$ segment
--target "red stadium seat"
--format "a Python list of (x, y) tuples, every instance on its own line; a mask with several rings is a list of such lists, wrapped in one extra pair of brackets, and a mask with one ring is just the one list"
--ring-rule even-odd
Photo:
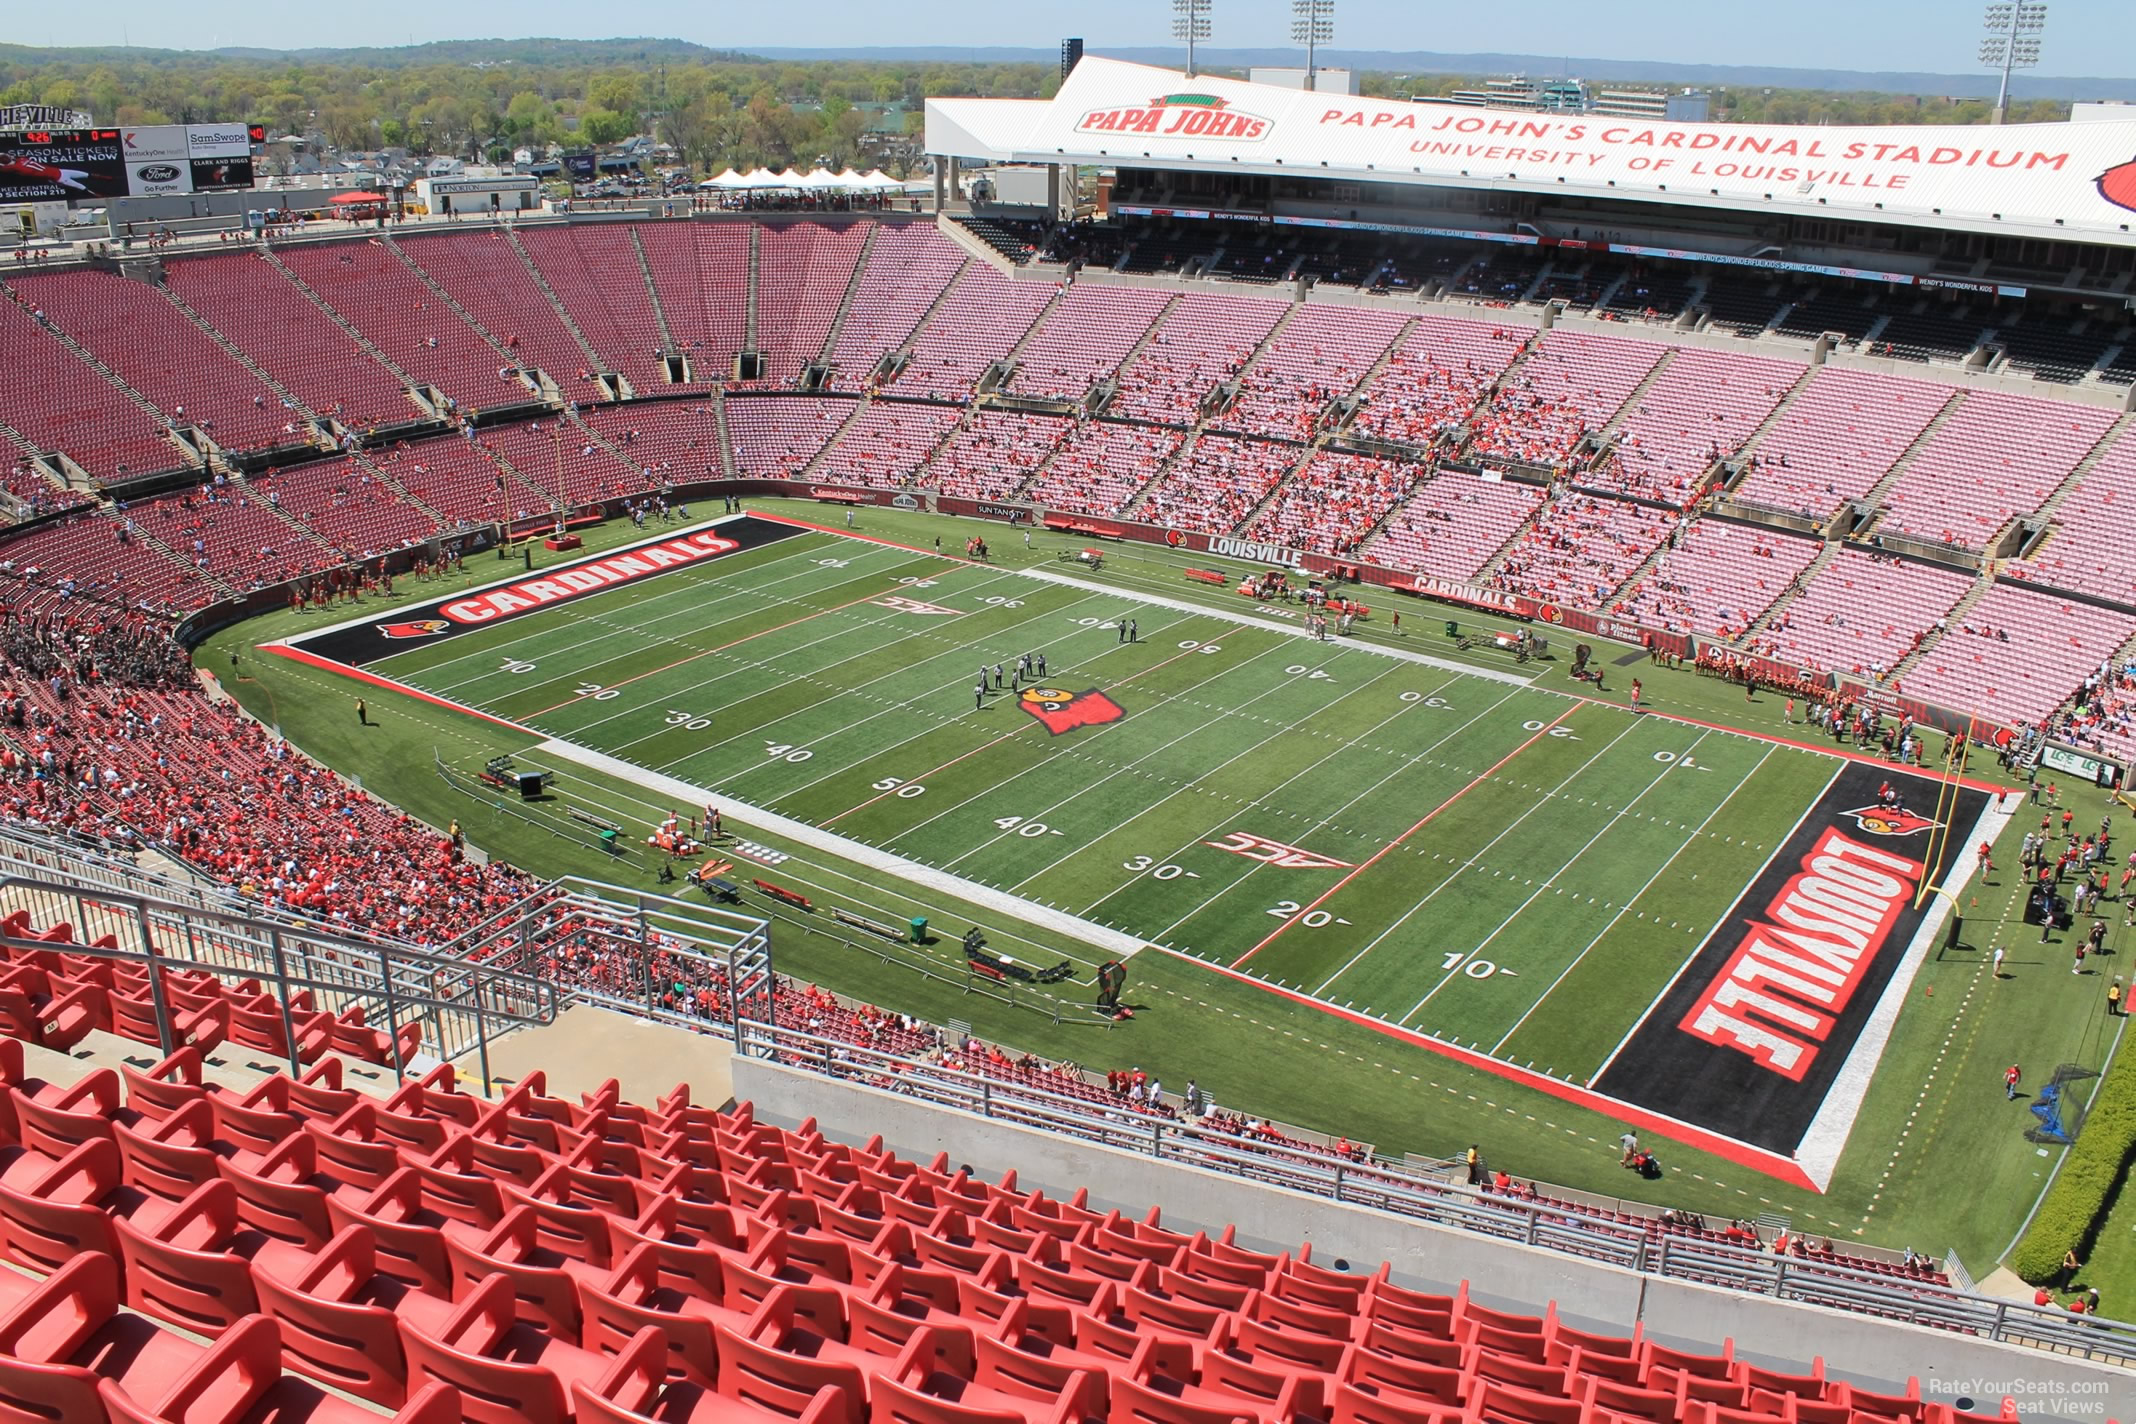
[[(256, 1316), (239, 1325), (206, 1350), (176, 1379), (144, 1397), (109, 1379), (99, 1381), (98, 1394), (113, 1424), (245, 1424), (268, 1419), (289, 1424), (375, 1424), (380, 1415), (325, 1392), (313, 1383), (282, 1374), (279, 1331), (273, 1321)], [(462, 1400), (455, 1389), (435, 1384), (411, 1400), (393, 1416), (393, 1424), (460, 1424)]]
[(662, 1373), (666, 1347), (655, 1328), (647, 1327), (594, 1382), (574, 1379), (569, 1390), (579, 1424), (785, 1424), (848, 1424), (857, 1412), (843, 1389), (830, 1385), (806, 1396), (751, 1379), (736, 1379), (736, 1392), (710, 1391), (692, 1382), (676, 1380)]
[(364, 1228), (353, 1226), (342, 1231), (317, 1254), (306, 1272), (288, 1281), (255, 1272), (253, 1284), (263, 1313), (280, 1325), (283, 1355), (289, 1367), (373, 1403), (394, 1408), (406, 1398), (407, 1367), (398, 1326), (405, 1319), (437, 1334), (454, 1308), (450, 1299), (426, 1295), (378, 1272), (370, 1235)]
[(433, 1331), (408, 1318), (400, 1321), (411, 1392), (435, 1380), (459, 1388), (467, 1424), (567, 1424), (572, 1416), (567, 1391), (573, 1383), (592, 1384), (602, 1378), (607, 1362), (600, 1356), (516, 1320), (512, 1282), (499, 1276), (483, 1283), (459, 1303), (444, 1323)]

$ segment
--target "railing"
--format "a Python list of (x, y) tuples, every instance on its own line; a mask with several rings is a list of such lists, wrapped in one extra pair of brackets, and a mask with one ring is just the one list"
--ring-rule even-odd
[(473, 1053), (488, 1081), (488, 1044), (499, 1032), (554, 1021), (561, 1000), (555, 984), (490, 962), (380, 941), (361, 941), (265, 920), (244, 911), (139, 893), (139, 878), (132, 886), (82, 883), (104, 878), (99, 868), (84, 866), (70, 876), (0, 874), (0, 904), (9, 912), (26, 911), (38, 930), (70, 925), (72, 941), (0, 936), (0, 948), (106, 959), (134, 966), (147, 977), (164, 1054), (179, 1046), (165, 984), (170, 970), (205, 972), (222, 979), (253, 982), (279, 1005), (292, 1073), (302, 1071), (292, 995), (308, 994), (315, 1009), (337, 1014), (360, 1007), (367, 1026), (383, 1032), (397, 1073), (407, 1070), (399, 1035), (404, 1024), (420, 1022), (426, 1052), (446, 1062)]
[(1096, 1144), (1426, 1222), (1563, 1253), (1640, 1272), (2123, 1364), (2136, 1364), (2136, 1325), (2026, 1304), (1839, 1264), (1681, 1236), (1554, 1201), (1530, 1201), (1379, 1163), (1354, 1164), (1280, 1149), (1255, 1149), (1234, 1136), (1156, 1117), (1102, 1112), (1083, 1101), (753, 1021), (737, 1023), (737, 1052), (916, 1098), (1002, 1122), (1063, 1134)]

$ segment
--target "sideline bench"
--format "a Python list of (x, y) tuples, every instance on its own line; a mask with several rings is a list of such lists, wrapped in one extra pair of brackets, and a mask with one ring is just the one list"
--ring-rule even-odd
[(762, 893), (805, 911), (813, 912), (814, 908), (809, 898), (797, 892), (761, 879), (753, 878), (751, 883)]
[(1228, 586), (1230, 579), (1226, 574), (1218, 571), (1190, 568), (1184, 571), (1184, 576), (1189, 579), (1217, 586)]
[(567, 808), (568, 818), (594, 829), (605, 846), (613, 851), (618, 848), (622, 827), (582, 808), (572, 806)]
[(841, 908), (833, 907), (830, 911), (831, 917), (837, 922), (889, 940), (901, 942), (907, 938), (906, 932)]

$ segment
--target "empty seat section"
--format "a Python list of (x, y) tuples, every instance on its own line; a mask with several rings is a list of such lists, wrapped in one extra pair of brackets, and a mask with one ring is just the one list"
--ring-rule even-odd
[(259, 255), (249, 253), (181, 258), (166, 262), (166, 285), (313, 412), (357, 429), (412, 420), (420, 416), (400, 380)]
[(1688, 347), (1677, 349), (1665, 370), (1625, 416), (1609, 455), (1582, 482), (1681, 505), (1691, 495), (1699, 476), (1719, 458), (1735, 454), (1803, 377), (1806, 367), (1796, 362)]
[(962, 412), (958, 407), (877, 400), (866, 405), (842, 430), (816, 466), (815, 475), (828, 482), (857, 484), (880, 489), (904, 488), (956, 424)]
[(830, 355), (832, 389), (855, 391), (862, 389), (883, 357), (904, 347), (916, 326), (966, 262), (965, 252), (930, 226), (915, 224), (882, 227), (877, 233)]
[(1842, 503), (1863, 497), (1896, 465), (1955, 394), (1947, 387), (1828, 365), (1814, 372), (1808, 384), (1751, 452), (1751, 468), (1733, 492), (1742, 501), (1823, 519)]
[(769, 224), (760, 228), (757, 285), (756, 346), (765, 361), (764, 384), (776, 387), (796, 385), (803, 367), (818, 360), (853, 276), (868, 229), (860, 224), (831, 226), (805, 223)]
[(1077, 426), (1072, 419), (991, 409), (974, 411), (943, 445), (922, 473), (919, 483), (945, 494), (991, 500), (1012, 498), (1031, 480)]
[(2014, 516), (2032, 514), (2105, 436), (2117, 418), (2109, 410), (1988, 391), (1969, 391), (1881, 499), (1886, 515), (1877, 527), (1971, 550), (1983, 550)]
[(1617, 414), (1667, 350), (1660, 345), (1555, 328), (1538, 336), (1519, 365), (1509, 371), (1490, 401), (1475, 416), (1469, 450), (1474, 457), (1553, 468), (1568, 460), (1583, 437), (1601, 431)]

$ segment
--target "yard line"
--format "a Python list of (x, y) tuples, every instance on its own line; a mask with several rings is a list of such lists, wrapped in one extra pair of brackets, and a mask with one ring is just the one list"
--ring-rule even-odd
[[(935, 718), (932, 723), (886, 746), (870, 751), (861, 760), (873, 759), (886, 755), (911, 742), (939, 730), (943, 727), (960, 720), (963, 715), (961, 711), (951, 716)], [(789, 800), (833, 777), (843, 774), (859, 763), (855, 761), (842, 764), (828, 769), (823, 774), (792, 788), (780, 797), (782, 801)], [(874, 715), (884, 715), (910, 706), (921, 699), (916, 697), (899, 706), (885, 709), (883, 713), (871, 714), (870, 721)], [(1104, 650), (1090, 659), (1092, 663), (1112, 652), (1117, 651), (1119, 645), (1107, 645)], [(947, 687), (955, 684), (945, 684), (919, 696), (923, 697), (938, 695)], [(1054, 611), (1058, 613), (1065, 613), (1081, 605), (1086, 599)], [(1178, 624), (1168, 624), (1167, 629)]]
[[(1467, 952), (1466, 958), (1478, 955), (1517, 920), (1575, 864), (1621, 821), (1645, 796), (1662, 783), (1674, 768), (1674, 764), (1664, 764), (1640, 793), (1623, 804), (1588, 841), (1543, 882), (1481, 941)], [(1458, 969), (1443, 972), (1440, 982), (1427, 992), (1398, 1022), (1405, 1024), (1462, 971)], [(1710, 734), (1702, 732), (1683, 755), (1687, 756)], [(1473, 857), (1464, 870), (1476, 863)]]
[[(1338, 817), (1429, 757), (1447, 743), (1457, 737), (1500, 708), (1521, 690), (1515, 688), (1430, 745), (1406, 759), (1378, 781), (1344, 803), (1308, 830), (1305, 835), (1310, 836), (1333, 824)], [(1182, 925), (1213, 903), (1243, 886), (1245, 882), (1269, 867), (1254, 862), (1228, 884), (1211, 895), (1200, 905), (1169, 925), (1155, 937), (1155, 942), (1162, 943)], [(1085, 915), (1124, 888), (1130, 881), (1108, 892), (1084, 911)], [(1212, 830), (1221, 828), (1222, 821)]]
[[(1198, 723), (1188, 730), (1157, 748), (1116, 769), (1120, 771), (1130, 771), (1191, 737), (1211, 728), (1221, 725), (1228, 717), (1242, 713), (1266, 697), (1274, 695), (1279, 689), (1287, 690), (1290, 684), (1283, 682), (1274, 682), (1262, 691), (1249, 698), (1235, 708)], [(1248, 746), (1233, 754), (1217, 767), (1187, 783), (1180, 790), (1187, 789), (1226, 766), (1273, 740), (1292, 731), (1292, 727), (1282, 727), (1261, 740)], [(1062, 798), (1028, 819), (1044, 819), (1052, 815), (1071, 802), (1089, 793), (1105, 783), (1093, 782)], [(1016, 833), (1012, 831), (1003, 831), (947, 863), (955, 865)], [(1267, 652), (1276, 651), (1273, 647), (1262, 654), (1254, 654), (1218, 676), (1228, 675), (1228, 672), (1242, 670), (1250, 666)], [(1333, 662), (1340, 656), (1340, 649), (1331, 652), (1321, 667)], [(1373, 684), (1367, 683), (1354, 690), (1361, 691)], [(1167, 800), (1180, 792), (1176, 790), (1163, 798)], [(1016, 778), (1012, 777), (1004, 781), (1001, 786)], [(1218, 679), (1211, 678), (1210, 683)], [(991, 794), (992, 788), (986, 794)]]
[[(624, 687), (761, 637), (883, 597), (897, 590), (894, 584), (890, 589), (878, 589), (825, 609), (815, 610), (782, 623), (691, 654), (609, 685), (614, 688)], [(533, 712), (521, 720), (529, 721), (573, 704), (581, 699), (571, 698)]]
[[(924, 781), (980, 753), (1040, 724), (1035, 721), (1029, 721), (927, 771), (909, 781)], [(893, 790), (886, 790), (819, 823), (827, 827), (894, 794)], [(1195, 650), (1182, 651), (1122, 680), (1117, 686), (1123, 686), (1137, 678), (1160, 669), (1193, 654)]]
[[(1324, 765), (1332, 758), (1354, 749), (1364, 738), (1377, 732), (1419, 704), (1397, 702), (1396, 711), (1356, 736), (1340, 743), (1322, 757), (1286, 778), (1256, 800), (1256, 805), (1271, 799), (1299, 778)], [(1168, 805), (1181, 792), (1190, 790), (1242, 757), (1281, 737), (1292, 734), (1296, 729), (1293, 725), (1280, 727), (1264, 739), (1251, 745), (1211, 770), (1137, 811), (1112, 830), (1124, 829), (1135, 821)], [(1087, 843), (1070, 851), (1019, 882), (1011, 889), (1017, 889), (1046, 874), (1090, 848)], [(1345, 692), (1326, 708), (1323, 713), (1375, 685), (1379, 680), (1395, 670), (1391, 668), (1367, 682)], [(1166, 861), (1200, 843), (1224, 824), (1221, 820), (1216, 826), (1198, 836), (1176, 851), (1162, 858)], [(1136, 881), (1132, 877), (1093, 904), (1099, 903)], [(1431, 695), (1435, 695), (1448, 684), (1441, 684)]]
[[(961, 809), (984, 797), (995, 794), (1010, 783), (1024, 775), (1052, 765), (1049, 758), (1024, 767), (999, 781), (985, 786), (899, 833), (899, 840), (908, 837), (936, 821)], [(1228, 665), (1212, 672), (1210, 677), (1195, 687), (1206, 686), (1233, 671), (1242, 670), (1261, 658), (1279, 650), (1275, 645), (1247, 657), (1244, 661)], [(1155, 751), (1162, 751), (1191, 735), (1218, 723), (1222, 718), (1220, 714), (1206, 718)], [(1115, 763), (1103, 763), (1121, 771), (1128, 771), (1157, 752), (1153, 751), (1123, 765)], [(961, 860), (1003, 837), (998, 836), (975, 847), (955, 859)], [(1185, 656), (1185, 650), (1182, 653), (1142, 671), (1149, 672)], [(1101, 740), (1108, 729), (1100, 728), (1092, 736), (1092, 741)], [(1170, 695), (1160, 694), (1160, 702), (1168, 704), (1174, 700)], [(1280, 684), (1271, 684), (1262, 695), (1273, 692)], [(1132, 678), (1123, 681), (1123, 685)], [(1093, 789), (1085, 786), (1084, 790)], [(1143, 675), (1139, 673), (1132, 676)]]
[[(570, 651), (593, 646), (596, 654), (589, 660), (572, 659), (564, 672), (550, 674), (526, 685), (529, 690), (587, 680), (605, 666), (633, 659), (648, 649), (678, 646), (694, 649), (700, 646), (696, 639), (747, 623), (765, 608), (754, 586), (722, 590), (740, 606), (728, 616), (707, 616), (707, 594), (718, 585), (692, 584), (674, 586), (655, 600), (627, 605), (606, 614), (594, 614), (581, 620), (592, 625), (591, 635), (566, 645)], [(822, 611), (809, 598), (816, 594), (835, 598), (844, 591), (892, 574), (888, 568), (844, 576), (785, 601), (786, 606)], [(694, 617), (698, 620), (678, 632), (654, 634), (646, 643), (633, 642), (617, 650), (613, 646), (617, 632), (633, 640), (647, 637), (645, 630), (653, 624)], [(673, 611), (657, 613), (641, 623), (627, 621), (639, 610), (658, 606), (674, 600)], [(537, 647), (526, 650), (529, 655), (553, 664), (558, 654)], [(580, 632), (580, 623), (571, 624), (570, 631)]]
[[(752, 589), (774, 588), (797, 579), (820, 575), (823, 571), (814, 564), (763, 580), (762, 575), (791, 559), (805, 558), (813, 550), (790, 550), (779, 559), (749, 568), (716, 573), (717, 564), (687, 566), (710, 577), (698, 580), (661, 583), (658, 576), (636, 585), (625, 585), (604, 591), (615, 601), (599, 605), (612, 617), (617, 613), (660, 603), (726, 580), (758, 576), (761, 581), (748, 585)], [(510, 654), (512, 649), (527, 643), (539, 643), (558, 632), (569, 631), (577, 625), (553, 625), (542, 619), (539, 631), (523, 632), (519, 638), (485, 645), (480, 651), (460, 654), (424, 668), (423, 675), (426, 679), (460, 664)], [(602, 642), (606, 635), (598, 635), (541, 649), (539, 655), (548, 659)], [(644, 629), (670, 618), (705, 611), (702, 602), (681, 603), (673, 612), (656, 614), (636, 626)], [(495, 670), (486, 668), (472, 677), (430, 688), (447, 695), (471, 683), (481, 681)], [(577, 607), (590, 607), (604, 595), (598, 591), (586, 600), (574, 601)], [(588, 615), (584, 621), (600, 624), (604, 619), (598, 613)], [(512, 623), (495, 625), (501, 630), (511, 628)], [(636, 596), (628, 598), (616, 597), (627, 592)], [(709, 626), (732, 620), (720, 619)], [(747, 617), (746, 611), (733, 617)]]
[(1628, 721), (1624, 729), (1585, 760), (1554, 787), (1505, 824), (1496, 835), (1475, 850), (1389, 926), (1371, 939), (1313, 991), (1316, 996), (1324, 994), (1330, 985), (1355, 966), (1470, 869), (1483, 860), (1485, 853), (1550, 803), (1567, 786), (1598, 764), (1602, 757), (1638, 725), (1637, 721)]
[[(899, 622), (905, 615), (896, 609), (887, 609), (856, 625), (834, 625), (820, 636), (789, 648), (778, 649), (755, 661), (736, 666), (671, 690), (666, 695), (678, 700), (692, 697), (722, 681), (753, 670), (770, 667), (782, 658), (794, 656), (817, 646), (847, 637), (867, 629), (885, 627)], [(646, 704), (635, 704), (576, 727), (571, 735), (582, 739), (593, 729), (632, 715), (643, 709)], [(906, 640), (928, 636), (919, 629), (886, 642), (870, 644), (870, 652), (898, 646)], [(824, 671), (868, 654), (863, 651), (827, 664)], [(606, 749), (613, 754), (620, 754), (625, 748), (645, 739), (639, 739)], [(744, 698), (775, 689), (768, 687), (758, 687), (745, 694)], [(826, 609), (813, 616), (825, 616), (852, 606), (848, 604), (839, 609)], [(751, 728), (734, 736), (746, 735), (764, 724), (752, 724)], [(989, 584), (979, 584), (975, 590), (986, 588)], [(731, 736), (713, 746), (735, 739)], [(662, 728), (648, 735), (658, 735)], [(722, 649), (713, 649), (706, 652), (716, 652)], [(709, 746), (697, 750), (710, 750)]]
[(1259, 953), (1294, 924), (1321, 905), (1442, 813), (1536, 742), (1546, 736), (1576, 709), (1568, 707), (1512, 751), (1439, 804), (1408, 829), (1392, 840), (1309, 904), (1304, 907), (1227, 967), (1237, 969)]
[[(1734, 910), (1736, 902), (1731, 900), (1714, 923), (1640, 1016), (1631, 1026), (1586, 1082), (1590, 1087), (1601, 1077), (1694, 962), (1707, 943)], [(1754, 875), (1744, 882), (1747, 887), (1755, 887), (1801, 826), (1817, 808), (1849, 763), (1841, 760), (1823, 786), (1811, 797), (1795, 823), (1776, 842), (1773, 850)]]
[(1700, 823), (1678, 849), (1620, 909), (1571, 961), (1490, 1050), (1494, 1057), (1595, 946), (1608, 935), (1632, 908), (1696, 841), (1706, 828), (1749, 782), (1779, 746), (1769, 744), (1756, 762), (1729, 793)]
[[(893, 657), (888, 660), (894, 664), (888, 672), (848, 685), (842, 685), (803, 711), (816, 711), (847, 696), (858, 695), (872, 701), (864, 690), (914, 671), (933, 660), (950, 658), (976, 648), (976, 643), (958, 641), (929, 630), (928, 625), (922, 624), (888, 643), (872, 642), (862, 650), (809, 673), (799, 673), (773, 668), (796, 680), (822, 680), (835, 669), (863, 659), (878, 658), (911, 642), (934, 642), (948, 645), (944, 651), (903, 660)], [(913, 704), (969, 681), (970, 673), (962, 671), (956, 676), (900, 702), (889, 704), (857, 720), (845, 723), (826, 736), (841, 735), (889, 713), (910, 710)], [(712, 751), (772, 726), (781, 719), (750, 723), (749, 727), (715, 742), (705, 744), (662, 765), (663, 769)], [(1061, 609), (1031, 610), (986, 636), (1011, 637), (1033, 621), (1057, 615)], [(722, 675), (690, 686), (673, 695), (680, 697), (692, 695), (701, 688), (710, 686), (730, 674)], [(779, 653), (750, 666), (755, 667), (771, 666), (788, 653)], [(880, 627), (897, 619), (870, 619), (862, 628)], [(656, 731), (645, 738), (639, 738), (614, 749), (619, 752), (660, 733)], [(938, 723), (953, 720), (956, 713), (949, 717), (938, 718)], [(845, 630), (834, 637), (858, 630)], [(814, 647), (815, 642), (803, 647)]]

